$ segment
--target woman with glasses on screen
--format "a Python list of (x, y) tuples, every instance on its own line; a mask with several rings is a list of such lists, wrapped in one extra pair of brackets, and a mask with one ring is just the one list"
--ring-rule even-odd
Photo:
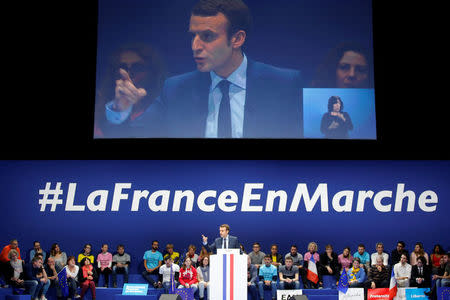
[(348, 113), (343, 111), (344, 104), (339, 96), (331, 96), (328, 101), (328, 112), (323, 115), (321, 122), (321, 126), (320, 130), (325, 136), (325, 138), (336, 139), (348, 139), (349, 137), (348, 131), (353, 130), (353, 124), (350, 117)]
[(141, 43), (136, 43), (119, 47), (111, 56), (108, 62), (98, 88), (96, 98), (94, 138), (124, 137), (139, 136), (139, 129), (125, 124), (113, 126), (106, 124), (105, 109), (105, 105), (113, 100), (121, 97), (121, 87), (124, 81), (124, 77), (130, 80), (137, 89), (142, 92), (132, 109), (130, 120), (134, 120), (140, 116), (159, 95), (166, 76), (166, 67), (159, 53), (149, 45)]

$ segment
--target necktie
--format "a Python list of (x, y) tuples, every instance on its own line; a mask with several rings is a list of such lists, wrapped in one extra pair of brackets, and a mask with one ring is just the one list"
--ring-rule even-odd
[(222, 238), (222, 243), (223, 249), (227, 249), (227, 247), (226, 238)]
[(420, 266), (419, 271), (419, 275), (422, 275), (422, 268)]
[(222, 98), (220, 104), (218, 119), (218, 138), (231, 138), (231, 114), (230, 105), (229, 90), (230, 82), (226, 80), (222, 80), (218, 85), (220, 89), (222, 94)]

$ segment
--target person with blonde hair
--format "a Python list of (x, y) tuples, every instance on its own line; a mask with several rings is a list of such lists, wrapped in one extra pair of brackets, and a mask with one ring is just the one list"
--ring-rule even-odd
[[(319, 266), (320, 256), (318, 252), (318, 247), (317, 243), (311, 241), (308, 245), (308, 250), (304, 255), (304, 266), (305, 270), (308, 270), (308, 264), (312, 257), (317, 265), (317, 269), (319, 269), (318, 266)], [(307, 279), (306, 281), (306, 285), (310, 288), (317, 288), (320, 286), (322, 286), (322, 282), (320, 281), (320, 277), (318, 283), (314, 283)], [(317, 275), (320, 275), (319, 271)]]

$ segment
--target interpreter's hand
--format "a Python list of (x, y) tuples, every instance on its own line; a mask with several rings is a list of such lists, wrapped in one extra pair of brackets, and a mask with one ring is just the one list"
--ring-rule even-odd
[(147, 91), (142, 88), (137, 88), (132, 81), (127, 71), (121, 68), (119, 71), (122, 79), (116, 80), (114, 108), (120, 111), (123, 111), (127, 109), (132, 105), (138, 102), (147, 95)]
[(203, 243), (207, 243), (208, 239), (207, 237), (202, 234)]

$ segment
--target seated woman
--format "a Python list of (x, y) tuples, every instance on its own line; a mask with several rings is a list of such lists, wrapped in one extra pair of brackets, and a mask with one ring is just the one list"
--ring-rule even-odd
[(108, 287), (109, 285), (109, 276), (112, 272), (112, 259), (113, 259), (112, 255), (108, 250), (108, 246), (107, 244), (103, 244), (101, 250), (102, 248), (102, 252), (98, 254), (97, 258), (98, 266), (97, 265), (98, 271), (98, 273), (99, 277), (102, 273), (104, 276), (104, 287)]
[(200, 300), (204, 299), (205, 291), (205, 290), (209, 289), (210, 272), (209, 265), (209, 256), (205, 256), (199, 261), (199, 265), (197, 269), (199, 290), (199, 294)]
[(79, 270), (79, 266), (75, 264), (75, 257), (73, 256), (69, 256), (67, 260), (67, 265), (65, 266), (68, 286), (69, 286), (69, 295), (68, 297), (72, 299), (75, 298), (79, 298), (79, 295), (77, 295), (78, 277)]
[(78, 283), (79, 281), (81, 287), (81, 291), (80, 298), (83, 299), (85, 294), (90, 287), (92, 295), (92, 299), (96, 299), (96, 291), (95, 282), (97, 281), (98, 275), (89, 258), (86, 257), (81, 260), (80, 265), (80, 269), (78, 273)]
[(411, 252), (410, 259), (410, 265), (413, 266), (417, 264), (417, 259), (419, 256), (423, 256), (426, 260), (426, 265), (430, 264), (429, 263), (429, 258), (428, 254), (424, 251), (423, 245), (421, 242), (417, 242), (415, 245), (414, 251)]
[(343, 250), (342, 255), (341, 253), (338, 257), (338, 261), (341, 267), (341, 272), (343, 269), (347, 272), (352, 265), (352, 264), (354, 260), (351, 254), (350, 248), (349, 247), (345, 247)]
[(320, 255), (320, 266), (319, 271), (323, 279), (323, 275), (330, 275), (334, 276), (336, 281), (336, 285), (338, 284), (340, 276), (340, 265), (338, 260), (338, 256), (333, 250), (332, 246), (329, 244), (325, 246), (325, 252)]
[(188, 257), (186, 257), (182, 267), (180, 270), (179, 280), (180, 284), (177, 288), (192, 288), (194, 294), (197, 291), (198, 287), (198, 278), (197, 271), (193, 265), (192, 264), (192, 260)]
[(440, 261), (443, 256), (445, 253), (444, 249), (443, 248), (440, 244), (436, 244), (433, 248), (433, 250), (430, 256), (432, 269), (432, 274), (437, 274), (437, 271), (440, 267)]
[(4, 273), (6, 283), (15, 289), (25, 289), (24, 283), (25, 277), (24, 269), (25, 271), (25, 262), (17, 257), (19, 257), (18, 253), (15, 249), (11, 249), (8, 254), (9, 262), (5, 263), (5, 269)]
[(67, 263), (67, 256), (65, 252), (62, 252), (58, 244), (56, 243), (54, 243), (51, 248), (50, 255), (54, 260), (55, 261), (55, 265), (60, 269), (64, 268), (64, 267)]
[(207, 250), (205, 246), (202, 246), (198, 259), (198, 264), (199, 266), (201, 262), (204, 257), (209, 257), (210, 253)]
[(426, 259), (422, 256), (417, 257), (417, 261), (416, 265), (412, 266), (411, 272), (410, 285), (412, 287), (424, 288), (431, 287), (431, 273), (430, 269), (426, 264)]
[(350, 288), (361, 287), (363, 287), (365, 279), (366, 279), (366, 275), (363, 267), (360, 266), (360, 259), (358, 258), (354, 258), (353, 260), (352, 267), (347, 272), (348, 279), (349, 285)]
[[(316, 264), (317, 269), (319, 269), (320, 256), (317, 251), (318, 251), (318, 247), (316, 242), (310, 242), (308, 245), (308, 250), (309, 251), (304, 254), (304, 269), (308, 271), (308, 267), (309, 261), (313, 258)], [(319, 278), (318, 282), (313, 282), (308, 279), (307, 279), (305, 283), (308, 288), (317, 288), (323, 284), (321, 281), (321, 277), (319, 277)], [(320, 271), (318, 274), (320, 276)]]
[(192, 266), (196, 267), (198, 262), (199, 256), (199, 255), (195, 253), (196, 249), (195, 245), (190, 244), (188, 248), (188, 252), (186, 253), (185, 257), (189, 257), (191, 261)]

